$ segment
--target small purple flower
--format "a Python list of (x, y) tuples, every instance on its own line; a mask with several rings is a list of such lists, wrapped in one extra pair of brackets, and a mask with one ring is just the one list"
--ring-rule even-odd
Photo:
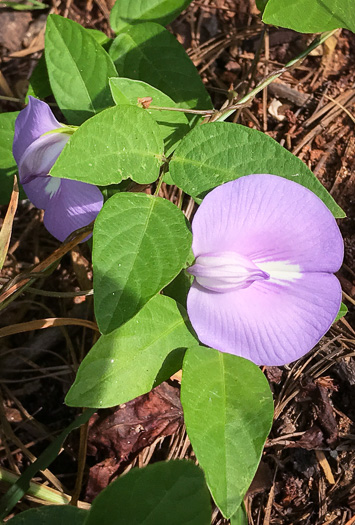
[(216, 188), (205, 197), (192, 222), (195, 263), (188, 271), (195, 277), (187, 299), (187, 309), (193, 327), (202, 343), (222, 351), (244, 357), (260, 365), (282, 365), (298, 359), (311, 350), (333, 323), (341, 304), (341, 286), (334, 274), (341, 267), (343, 256), (343, 241), (334, 217), (322, 201), (308, 189), (296, 183), (274, 175), (258, 174), (246, 176)]
[(47, 104), (33, 97), (29, 97), (29, 103), (20, 113), (16, 119), (13, 152), (19, 171), (19, 179), (29, 200), (37, 207), (45, 210), (44, 219), (44, 224), (48, 231), (60, 241), (64, 241), (67, 236), (77, 229), (85, 226), (95, 219), (103, 204), (103, 196), (97, 187), (83, 182), (57, 178), (52, 177), (48, 174), (68, 140), (72, 131), (58, 122)]

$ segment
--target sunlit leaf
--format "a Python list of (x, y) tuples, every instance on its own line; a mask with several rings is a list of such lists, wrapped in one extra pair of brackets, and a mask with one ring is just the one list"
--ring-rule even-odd
[(164, 147), (159, 127), (152, 117), (143, 109), (131, 106), (117, 106), (106, 110), (85, 122), (72, 136), (51, 170), (50, 174), (57, 177), (78, 180), (98, 185), (118, 184), (125, 179), (130, 178), (141, 184), (151, 183), (158, 178)]
[(144, 194), (132, 193), (119, 193), (110, 198), (105, 204), (96, 221), (94, 229), (93, 254), (95, 313), (100, 330), (104, 333), (110, 332), (130, 319), (155, 295), (171, 281), (180, 271), (186, 262), (191, 246), (191, 234), (183, 214), (174, 204), (164, 199)]
[(146, 21), (150, 21), (157, 22), (162, 25), (166, 25), (177, 17), (179, 13), (191, 3), (191, 0), (133, 0), (117, 0), (110, 14), (110, 22), (113, 30), (117, 33), (126, 29), (129, 25)]
[(330, 209), (335, 217), (345, 217), (344, 213), (324, 187), (303, 162), (267, 135), (256, 130), (232, 123), (216, 122), (196, 127), (181, 141), (174, 154), (169, 166), (169, 173), (175, 184), (199, 202), (211, 189), (228, 181), (234, 180), (243, 175), (268, 173), (281, 176), (305, 186), (315, 193)]
[(48, 17), (45, 39), (45, 55), (50, 84), (57, 102), (60, 108), (70, 124), (80, 124), (90, 117), (113, 104), (107, 80), (117, 74), (114, 64), (105, 50), (82, 26), (71, 20), (51, 13)]
[(194, 346), (188, 349), (185, 355), (183, 367), (181, 396), (187, 432), (199, 463), (205, 472), (206, 480), (215, 501), (225, 517), (230, 518), (238, 509), (257, 469), (265, 441), (271, 427), (273, 416), (273, 400), (269, 385), (260, 368), (246, 359), (205, 347)]
[(103, 335), (93, 347), (80, 365), (76, 379), (66, 398), (66, 403), (71, 406), (110, 407), (127, 402), (149, 391), (181, 368), (185, 348), (197, 342), (187, 319), (186, 311), (174, 301), (168, 297), (158, 295), (146, 304), (136, 316), (121, 327), (107, 335)]
[(174, 525), (211, 525), (211, 509), (208, 492), (204, 479), (203, 472), (191, 462), (183, 461), (170, 461), (152, 464), (142, 469), (135, 468), (109, 485), (94, 501), (90, 511), (86, 525), (148, 525), (161, 525), (165, 524)]
[(310, 33), (321, 32), (339, 28), (347, 28), (355, 33), (355, 4), (352, 0), (269, 0), (268, 1), (264, 11), (263, 20), (266, 23), (288, 28), (304, 33)]
[(187, 107), (207, 109), (211, 108), (211, 101), (197, 70), (181, 45), (171, 33), (157, 23), (147, 22), (132, 27), (125, 33), (117, 36), (110, 49), (110, 55), (116, 65), (119, 76), (144, 81), (168, 95), (174, 101)]
[[(135, 106), (139, 105), (138, 99), (148, 97), (152, 98), (151, 106), (179, 108), (179, 106), (169, 97), (157, 89), (144, 82), (123, 78), (113, 78), (109, 80), (113, 99), (117, 105), (130, 104)], [(190, 130), (188, 120), (183, 112), (151, 109), (148, 107), (146, 110), (158, 124), (165, 147), (165, 153), (167, 157), (170, 154), (184, 135)]]

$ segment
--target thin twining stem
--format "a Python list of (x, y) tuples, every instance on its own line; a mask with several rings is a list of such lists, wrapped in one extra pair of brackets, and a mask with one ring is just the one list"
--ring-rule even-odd
[(291, 69), (296, 65), (297, 65), (317, 47), (325, 42), (329, 38), (339, 30), (337, 29), (331, 31), (325, 32), (317, 36), (307, 48), (302, 52), (290, 61), (282, 68), (270, 74), (252, 90), (239, 100), (237, 102), (233, 103), (222, 112), (224, 113), (219, 112), (219, 114), (212, 117), (211, 121), (224, 121), (238, 109), (247, 104), (261, 91), (267, 86), (287, 71)]
[(148, 109), (158, 110), (175, 111), (192, 114), (211, 116), (210, 122), (215, 121), (224, 121), (238, 109), (250, 103), (251, 100), (261, 91), (267, 86), (287, 71), (297, 65), (317, 47), (325, 42), (329, 38), (339, 30), (337, 29), (322, 33), (316, 37), (308, 47), (284, 66), (280, 69), (273, 72), (265, 78), (252, 90), (240, 99), (236, 101), (233, 101), (228, 105), (219, 110), (198, 110), (173, 107), (167, 107), (150, 105)]
[(190, 114), (205, 115), (213, 115), (218, 111), (214, 109), (210, 110), (197, 110), (185, 108), (175, 107), (167, 107), (150, 105), (148, 109), (158, 110), (173, 111), (186, 113)]

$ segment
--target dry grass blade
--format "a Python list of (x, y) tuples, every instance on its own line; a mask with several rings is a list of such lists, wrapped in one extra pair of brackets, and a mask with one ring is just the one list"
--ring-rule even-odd
[(53, 327), (64, 326), (82, 326), (91, 329), (95, 331), (99, 331), (97, 325), (93, 322), (88, 320), (76, 318), (45, 318), (42, 319), (20, 323), (8, 326), (0, 329), (0, 338), (3, 337), (25, 332)]
[(3, 223), (0, 233), (0, 270), (1, 270), (5, 261), (9, 246), (11, 237), (14, 217), (16, 213), (18, 203), (19, 191), (16, 174), (14, 180), (13, 189), (10, 201)]
[[(65, 242), (46, 259), (33, 268), (33, 274), (39, 275), (60, 259), (67, 253), (71, 251), (74, 247), (86, 238), (92, 230), (93, 222), (91, 224), (74, 232), (69, 237), (67, 241)], [(31, 276), (20, 279), (5, 290), (0, 297), (0, 305), (6, 301), (10, 297), (27, 284), (31, 282), (32, 280)]]

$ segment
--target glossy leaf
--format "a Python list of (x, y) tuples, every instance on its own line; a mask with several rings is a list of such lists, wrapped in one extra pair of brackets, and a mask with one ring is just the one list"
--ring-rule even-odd
[(288, 28), (304, 33), (310, 33), (321, 32), (339, 28), (347, 28), (355, 33), (355, 6), (353, 0), (286, 0), (268, 0), (267, 4), (264, 11), (263, 20), (266, 23)]
[[(180, 107), (172, 99), (157, 89), (144, 82), (123, 78), (113, 78), (109, 80), (113, 99), (117, 105), (128, 104), (135, 106), (140, 105), (138, 98), (152, 97), (151, 105), (162, 107)], [(145, 111), (152, 116), (159, 126), (160, 132), (165, 145), (165, 154), (168, 156), (175, 149), (176, 145), (189, 130), (189, 125), (188, 120), (183, 112), (151, 109), (148, 107)]]
[(52, 525), (83, 525), (88, 515), (88, 511), (67, 505), (59, 505), (55, 506), (53, 505), (30, 509), (15, 516), (15, 517), (8, 521), (9, 524), (14, 525), (48, 525), (49, 523)]
[(237, 511), (257, 469), (265, 441), (271, 427), (273, 415), (273, 399), (268, 383), (262, 372), (256, 365), (245, 359), (209, 348), (196, 346), (187, 350), (184, 358), (181, 396), (187, 432), (198, 460), (205, 473), (208, 486), (216, 503), (225, 517), (229, 518)]
[(101, 31), (96, 29), (92, 29), (86, 28), (86, 32), (96, 40), (96, 42), (102, 46), (103, 46), (109, 42), (111, 40), (110, 39), (106, 34)]
[(66, 403), (71, 406), (110, 407), (127, 402), (136, 397), (146, 393), (163, 381), (167, 379), (181, 367), (184, 350), (196, 342), (187, 318), (186, 311), (169, 297), (158, 295), (146, 304), (136, 316), (121, 327), (107, 335), (103, 335), (93, 347), (80, 365), (76, 379), (66, 398)]
[(191, 462), (183, 461), (170, 461), (152, 464), (142, 469), (135, 468), (109, 485), (93, 502), (86, 525), (148, 525), (158, 525), (162, 524), (177, 525), (211, 525), (211, 509), (208, 491), (206, 487), (202, 470)]
[(177, 17), (179, 13), (190, 4), (192, 0), (133, 0), (117, 0), (110, 14), (110, 21), (112, 29), (117, 33), (127, 29), (127, 26), (140, 22), (149, 21), (157, 22), (162, 25), (166, 25)]
[(344, 217), (344, 213), (331, 196), (303, 162), (281, 146), (274, 140), (263, 133), (234, 123), (216, 122), (196, 127), (179, 144), (169, 165), (169, 173), (176, 185), (199, 202), (213, 188), (228, 181), (234, 180), (243, 175), (262, 173), (267, 173), (281, 176), (305, 186), (315, 193), (328, 207), (335, 217)]
[(116, 184), (129, 177), (141, 184), (151, 183), (158, 178), (164, 146), (159, 127), (152, 117), (143, 109), (130, 106), (117, 106), (106, 110), (85, 122), (72, 136), (53, 167), (49, 174), (58, 177), (79, 180), (98, 185)]
[(96, 40), (82, 26), (71, 20), (53, 14), (48, 16), (45, 40), (45, 55), (50, 83), (57, 103), (70, 124), (80, 124), (90, 117), (113, 104), (108, 84), (109, 77), (116, 76), (116, 69), (108, 54)]
[(132, 193), (121, 193), (113, 196), (106, 202), (95, 223), (93, 249), (94, 287), (95, 313), (100, 330), (104, 333), (110, 332), (130, 319), (155, 295), (177, 275), (185, 264), (191, 245), (191, 234), (183, 214), (174, 204), (164, 199), (144, 194)]
[(110, 54), (117, 68), (119, 76), (144, 81), (168, 95), (171, 99), (185, 107), (196, 107), (208, 110), (211, 106), (211, 101), (202, 81), (195, 67), (182, 46), (171, 33), (157, 23), (147, 22), (132, 27), (127, 32), (116, 37), (110, 49)]

